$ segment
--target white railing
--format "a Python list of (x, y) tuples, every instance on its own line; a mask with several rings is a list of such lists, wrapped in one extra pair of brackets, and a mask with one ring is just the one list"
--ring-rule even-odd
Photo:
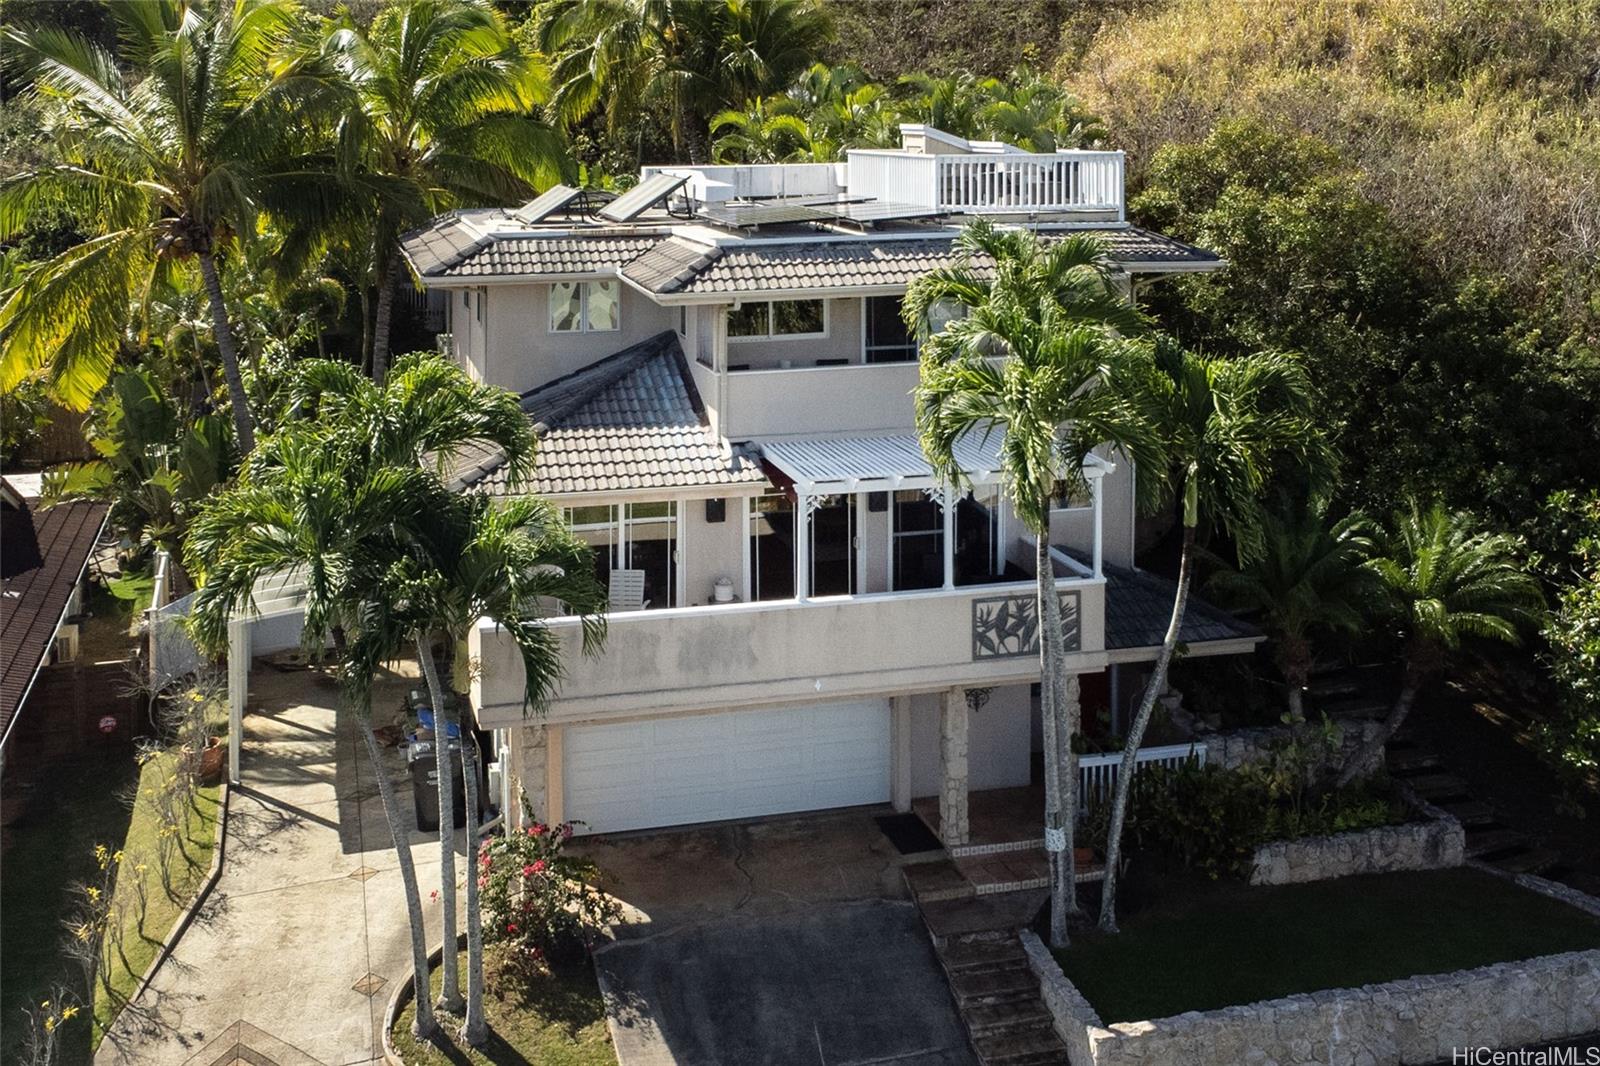
[[(1111, 799), (1117, 783), (1122, 756), (1120, 752), (1084, 755), (1079, 757), (1079, 811), (1081, 817)], [(1135, 769), (1153, 763), (1172, 769), (1180, 767), (1192, 758), (1202, 765), (1206, 762), (1207, 747), (1202, 741), (1193, 743), (1141, 748), (1136, 755)]]
[(921, 155), (886, 151), (859, 150), (850, 152), (849, 193), (874, 197), (880, 200), (929, 206), (948, 213), (1030, 213), (1078, 210), (1114, 212), (1123, 218), (1123, 156), (1122, 152), (1064, 151), (1051, 154), (1001, 153)]

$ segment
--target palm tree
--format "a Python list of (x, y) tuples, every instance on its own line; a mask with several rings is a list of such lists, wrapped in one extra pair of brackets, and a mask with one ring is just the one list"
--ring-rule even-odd
[(1086, 111), (1076, 96), (1025, 68), (1014, 73), (1010, 82), (990, 85), (991, 102), (980, 107), (977, 120), (985, 136), (1009, 142), (1032, 152), (1049, 154), (1061, 149), (1077, 148), (1104, 139), (1107, 133), (1098, 118)]
[[(556, 509), (540, 500), (525, 497), (499, 502), (479, 494), (455, 497), (450, 506), (431, 510), (417, 526), (413, 557), (387, 574), (370, 599), (389, 620), (384, 628), (398, 635), (413, 633), (442, 736), (451, 722), (455, 702), (443, 687), (432, 651), (437, 638), (457, 647), (480, 618), (490, 620), (509, 633), (519, 649), (525, 676), (525, 711), (543, 709), (562, 673), (560, 643), (542, 622), (550, 604), (559, 603), (582, 618), (584, 651), (597, 651), (603, 638), (606, 591), (594, 576), (589, 548), (566, 530)], [(483, 948), (476, 869), (470, 869), (465, 882), (468, 956), (466, 1011), (460, 1037), (474, 1047), (485, 1043)], [(465, 788), (467, 855), (479, 855), (477, 818), (479, 769), (469, 723), (454, 719), (463, 734), (460, 747)]]
[(1125, 741), (1114, 791), (1108, 835), (1099, 925), (1103, 931), (1116, 931), (1115, 903), (1122, 834), (1140, 744), (1165, 681), (1179, 638), (1194, 567), (1196, 537), (1202, 518), (1228, 532), (1243, 566), (1263, 554), (1263, 492), (1282, 458), (1295, 458), (1318, 493), (1331, 475), (1331, 461), (1313, 420), (1311, 387), (1299, 361), (1286, 355), (1266, 352), (1219, 359), (1187, 352), (1163, 337), (1152, 344), (1154, 371), (1144, 380), (1140, 404), (1165, 447), (1174, 495), (1181, 500), (1182, 547), (1177, 587), (1164, 642)]
[(1449, 655), (1471, 637), (1516, 644), (1520, 642), (1519, 625), (1535, 622), (1545, 602), (1538, 580), (1518, 564), (1519, 541), (1511, 536), (1480, 531), (1469, 513), (1448, 511), (1439, 501), (1425, 508), (1414, 500), (1406, 510), (1396, 513), (1383, 554), (1368, 563), (1381, 583), (1383, 596), (1393, 618), (1397, 638), (1404, 643), (1404, 666), (1400, 688), (1381, 729), (1346, 760), (1336, 779), (1338, 788), (1350, 784), (1384, 747), (1406, 719), (1420, 689), (1442, 669)]
[(292, 75), (275, 76), (269, 64), (293, 31), (298, 9), (290, 0), (146, 0), (106, 5), (121, 37), (120, 58), (134, 68), (126, 74), (106, 48), (76, 33), (54, 29), (3, 31), (7, 63), (30, 81), (30, 91), (44, 99), (56, 162), (17, 174), (0, 184), (0, 239), (17, 233), (31, 212), (49, 204), (66, 208), (89, 238), (34, 269), (0, 306), (0, 387), (8, 388), (43, 366), (58, 398), (74, 408), (85, 409), (110, 374), (130, 315), (173, 260), (194, 259), (200, 267), (233, 412), (237, 440), (245, 453), (254, 446), (253, 424), (219, 270), (219, 256), (253, 234), (263, 209), (312, 229), (332, 208), (326, 184), (307, 172), (298, 150), (311, 122)]
[[(1076, 814), (1076, 759), (1070, 743), (1079, 722), (1076, 701), (1068, 699), (1061, 614), (1050, 553), (1049, 524), (1052, 501), (1083, 482), (1083, 464), (1093, 448), (1110, 444), (1152, 465), (1160, 461), (1138, 410), (1115, 384), (1127, 346), (1113, 334), (1140, 329), (1141, 317), (1111, 284), (1102, 245), (1092, 237), (1076, 236), (1048, 244), (1026, 231), (1002, 230), (983, 219), (967, 227), (956, 241), (963, 262), (925, 275), (909, 287), (903, 308), (908, 325), (923, 335), (915, 403), (921, 445), (936, 473), (953, 488), (964, 478), (954, 454), (957, 442), (971, 434), (1003, 434), (1001, 449), (1007, 493), (1020, 519), (1035, 534), (1040, 630), (1042, 716), (1044, 733), (1047, 846), (1051, 857), (1051, 941), (1059, 947), (1068, 943), (1067, 919), (1077, 911), (1075, 882), (1070, 865)], [(967, 311), (936, 335), (926, 336), (929, 311), (942, 302), (955, 302)], [(972, 259), (982, 256), (994, 261), (992, 279), (981, 274)]]
[(1276, 662), (1287, 684), (1288, 713), (1292, 722), (1304, 721), (1304, 690), (1314, 663), (1313, 639), (1324, 634), (1360, 632), (1373, 601), (1372, 572), (1364, 565), (1374, 549), (1365, 515), (1351, 514), (1329, 525), (1327, 504), (1313, 499), (1294, 505), (1283, 499), (1279, 508), (1263, 516), (1262, 553), (1248, 565), (1218, 570), (1207, 584), (1229, 606), (1259, 612), (1272, 637)]
[(767, 97), (753, 101), (742, 110), (724, 110), (712, 118), (713, 158), (718, 163), (770, 164), (788, 162), (814, 154), (811, 131), (805, 120), (794, 112), (795, 105), (785, 97)]
[[(265, 440), (234, 485), (213, 499), (194, 525), (187, 547), (190, 570), (203, 580), (196, 604), (197, 636), (213, 647), (225, 645), (228, 618), (248, 609), (258, 580), (276, 574), (303, 571), (307, 591), (304, 642), (319, 651), (330, 636), (343, 669), (345, 689), (380, 779), (380, 790), (402, 873), (411, 921), (419, 1034), (433, 1031), (422, 913), (404, 824), (384, 773), (370, 722), (370, 679), (379, 664), (397, 658), (415, 635), (394, 630), (391, 607), (378, 594), (394, 568), (414, 559), (420, 523), (457, 505), (438, 475), (452, 457), (469, 448), (494, 448), (505, 455), (513, 478), (526, 476), (532, 456), (532, 429), (514, 394), (474, 383), (440, 357), (427, 355), (401, 359), (383, 387), (365, 378), (350, 364), (308, 359), (295, 367), (282, 429)], [(441, 896), (446, 943), (454, 944), (455, 896), (453, 817), (441, 817)], [(454, 952), (446, 952), (450, 975), (455, 973)], [(441, 788), (441, 806), (453, 790)]]
[(317, 57), (303, 57), (303, 70), (320, 74), (325, 97), (343, 108), (339, 148), (348, 185), (371, 204), (369, 220), (344, 236), (361, 248), (375, 293), (370, 355), (373, 377), (382, 383), (388, 369), (393, 296), (400, 267), (399, 238), (404, 231), (458, 205), (503, 204), (523, 199), (536, 187), (559, 181), (569, 167), (563, 138), (534, 112), (548, 94), (547, 74), (540, 63), (517, 48), (499, 12), (479, 0), (410, 0), (382, 9), (365, 31), (347, 13), (329, 22)]
[(675, 146), (697, 165), (710, 161), (709, 118), (726, 109), (740, 109), (757, 97), (783, 92), (831, 38), (831, 19), (815, 0), (552, 0), (541, 9), (537, 38), (542, 52), (554, 56), (555, 110), (559, 120), (570, 125), (602, 108), (611, 129), (644, 106), (665, 106)]

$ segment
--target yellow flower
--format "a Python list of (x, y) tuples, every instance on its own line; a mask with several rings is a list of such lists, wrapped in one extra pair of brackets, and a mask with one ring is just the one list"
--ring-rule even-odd
[(101, 894), (100, 890), (91, 886), (86, 889), (86, 894), (91, 901), (97, 901)]
[(80, 1008), (77, 1006), (68, 1006), (62, 1010), (60, 1017), (63, 1022), (69, 1020), (78, 1013)]
[(47, 1033), (52, 1032), (56, 1026), (56, 1019), (53, 1017), (47, 1017), (44, 1022), (44, 1027)]
[(119, 864), (123, 861), (124, 854), (123, 850), (119, 849), (113, 853), (112, 860)]

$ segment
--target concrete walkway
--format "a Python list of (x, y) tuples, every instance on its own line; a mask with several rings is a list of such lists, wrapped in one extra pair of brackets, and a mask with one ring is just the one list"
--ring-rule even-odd
[[(337, 687), (321, 672), (260, 667), (253, 673), (241, 768), (242, 785), (231, 796), (224, 870), (216, 890), (144, 996), (122, 1015), (97, 1054), (96, 1066), (178, 1066), (240, 1061), (281, 1066), (351, 1066), (381, 1061), (381, 1017), (392, 989), (410, 970), (409, 934), (397, 864), (371, 764), (354, 723), (338, 710)], [(438, 844), (409, 827), (425, 910), (437, 911), (428, 895), (439, 887)], [(375, 693), (375, 719), (388, 722), (414, 680), (391, 675)], [(401, 752), (387, 749), (384, 766), (396, 786), (406, 818), (412, 819), (410, 790)], [(428, 943), (438, 943), (437, 914), (431, 915)]]

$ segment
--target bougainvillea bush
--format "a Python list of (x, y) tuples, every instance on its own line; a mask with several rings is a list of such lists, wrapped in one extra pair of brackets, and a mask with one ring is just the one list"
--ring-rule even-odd
[(573, 832), (573, 823), (548, 825), (535, 819), (525, 796), (523, 829), (485, 840), (480, 848), (478, 872), (486, 941), (506, 946), (508, 966), (529, 977), (542, 969), (561, 970), (581, 965), (595, 934), (620, 914), (620, 902), (593, 886), (599, 872), (592, 862), (564, 853)]

